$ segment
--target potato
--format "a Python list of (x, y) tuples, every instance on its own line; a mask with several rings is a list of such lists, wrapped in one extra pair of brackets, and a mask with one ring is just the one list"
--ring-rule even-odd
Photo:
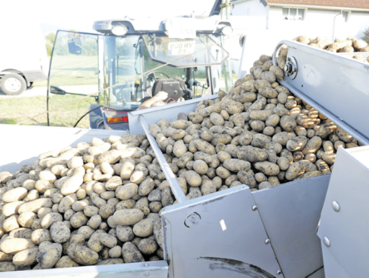
[(32, 242), (33, 242), (38, 245), (40, 244), (44, 241), (49, 241), (51, 240), (51, 236), (49, 230), (45, 229), (38, 229), (33, 231), (31, 236)]
[(123, 244), (122, 250), (123, 258), (125, 263), (130, 263), (141, 262), (145, 261), (142, 255), (135, 245), (134, 244), (130, 242), (127, 242)]
[(13, 215), (9, 217), (2, 223), (2, 227), (4, 231), (9, 232), (11, 231), (19, 228), (19, 225), (17, 220), (19, 216), (17, 215)]
[(185, 175), (185, 178), (187, 182), (190, 186), (200, 186), (201, 182), (201, 178), (199, 174), (192, 170), (188, 171), (187, 171)]
[(134, 234), (132, 228), (130, 226), (126, 226), (118, 225), (116, 228), (116, 235), (120, 241), (125, 242), (130, 241), (134, 238)]
[(253, 137), (253, 141), (252, 139), (251, 145), (255, 147), (263, 148), (266, 144), (267, 143), (271, 142), (271, 137), (268, 136), (263, 134), (254, 134)]
[(66, 181), (61, 188), (61, 193), (64, 195), (68, 195), (74, 193), (79, 189), (83, 182), (83, 177), (79, 175), (76, 175), (71, 177), (67, 180)]
[(290, 166), (286, 172), (286, 174), (285, 178), (288, 180), (292, 180), (296, 179), (299, 175), (301, 175), (305, 173), (305, 168), (303, 164), (304, 163), (296, 162)]
[(88, 247), (73, 243), (71, 243), (67, 251), (68, 252), (68, 256), (74, 261), (81, 265), (94, 265), (98, 262), (99, 256), (96, 252), (88, 248)]
[(11, 254), (7, 254), (3, 252), (0, 251), (0, 262), (7, 261), (12, 261), (14, 256)]
[(114, 213), (114, 221), (119, 225), (125, 226), (126, 225), (133, 225), (140, 221), (142, 219), (144, 215), (142, 211), (138, 209), (122, 209), (124, 210), (119, 210)]
[(280, 169), (280, 170), (284, 171), (288, 169), (290, 165), (290, 162), (288, 158), (284, 157), (280, 157), (277, 159), (277, 163)]
[(292, 132), (296, 127), (297, 123), (296, 122), (291, 116), (285, 115), (281, 117), (280, 122), (280, 126), (281, 126), (283, 130)]
[(314, 153), (321, 147), (322, 143), (322, 139), (320, 137), (316, 136), (314, 136), (308, 141), (305, 147), (302, 151), (303, 154), (305, 155), (310, 153)]
[(18, 187), (7, 191), (2, 197), (3, 201), (9, 203), (22, 200), (26, 196), (28, 192), (26, 188), (22, 187)]
[(124, 263), (123, 259), (119, 258), (109, 258), (111, 259), (106, 259), (101, 261), (96, 264), (99, 265), (105, 265), (118, 264), (122, 264)]
[(116, 193), (116, 197), (122, 200), (126, 200), (129, 199), (138, 193), (138, 185), (134, 183), (128, 183), (117, 189), (118, 190)]
[(102, 206), (101, 205), (99, 212), (100, 216), (104, 219), (106, 219), (112, 215), (115, 211), (115, 207), (112, 205), (106, 204)]
[(90, 238), (90, 237), (94, 232), (94, 231), (91, 227), (87, 226), (83, 226), (78, 229), (78, 234), (84, 235), (83, 236), (85, 240), (86, 240)]
[(11, 254), (15, 254), (19, 252), (35, 246), (35, 244), (30, 239), (18, 238), (6, 238), (5, 240), (1, 242), (0, 247), (0, 248), (4, 253)]
[(286, 146), (287, 150), (292, 151), (296, 151), (303, 150), (309, 139), (303, 136), (298, 136), (293, 138), (292, 138), (287, 141)]
[(208, 180), (209, 181), (205, 181), (202, 185), (201, 188), (201, 192), (203, 196), (216, 192), (216, 186), (212, 181)]
[(25, 203), (24, 201), (16, 201), (14, 202), (5, 204), (2, 209), (2, 214), (7, 217), (11, 216), (18, 213), (18, 210), (21, 205)]
[(278, 165), (277, 165), (273, 163), (264, 161), (265, 162), (258, 162), (254, 164), (254, 167), (258, 170), (264, 173), (265, 175), (272, 176), (278, 175), (280, 170)]
[(256, 187), (256, 182), (254, 176), (248, 171), (242, 170), (237, 173), (237, 178), (244, 184), (252, 188)]
[(258, 187), (259, 190), (265, 189), (273, 186), (267, 181), (263, 181), (265, 182), (261, 182)]
[(55, 222), (60, 221), (64, 220), (63, 219), (62, 215), (60, 213), (50, 212), (42, 218), (41, 225), (42, 228), (47, 229)]
[(58, 211), (61, 213), (65, 213), (67, 210), (71, 208), (73, 203), (77, 201), (77, 197), (76, 194), (72, 194), (65, 196), (60, 202), (58, 207)]
[(251, 166), (252, 165), (248, 162), (243, 160), (237, 159), (233, 159), (229, 158), (224, 161), (223, 166), (230, 171), (237, 172), (241, 170), (245, 170), (246, 171), (250, 170)]
[(87, 225), (93, 229), (97, 229), (100, 225), (102, 221), (102, 219), (100, 215), (95, 215), (93, 216), (87, 221)]
[(99, 237), (100, 242), (105, 246), (112, 248), (117, 245), (117, 239), (113, 236), (105, 233), (101, 233)]
[(245, 160), (251, 162), (261, 162), (267, 160), (268, 156), (267, 152), (263, 149), (258, 148), (250, 146), (245, 146), (240, 149), (237, 154), (238, 159)]
[(10, 236), (14, 238), (22, 238), (31, 239), (31, 236), (33, 231), (31, 229), (25, 228), (20, 228), (13, 230), (9, 233), (9, 237)]
[(36, 262), (36, 258), (38, 254), (39, 250), (39, 248), (37, 247), (34, 247), (27, 249), (17, 253), (13, 258), (13, 264), (17, 266), (28, 266), (33, 264)]
[(57, 243), (63, 243), (69, 240), (71, 233), (69, 228), (62, 222), (56, 222), (52, 224), (50, 228), (50, 235), (52, 240)]
[(155, 240), (150, 238), (144, 238), (146, 239), (141, 239), (138, 243), (137, 247), (142, 254), (146, 255), (150, 255), (154, 253), (157, 249), (158, 246)]
[(208, 165), (202, 160), (195, 160), (194, 164), (193, 165), (194, 170), (199, 174), (206, 174), (208, 170)]
[(0, 272), (14, 271), (16, 270), (16, 266), (11, 262), (0, 262)]
[(19, 224), (23, 227), (27, 228), (31, 228), (33, 223), (37, 217), (35, 213), (31, 212), (24, 212), (20, 214), (17, 220)]
[(62, 256), (57, 262), (55, 266), (55, 268), (65, 268), (74, 267), (78, 267), (79, 265), (68, 256)]
[(153, 232), (153, 221), (150, 219), (145, 219), (140, 221), (133, 226), (133, 233), (137, 236), (141, 237), (145, 237), (150, 236)]

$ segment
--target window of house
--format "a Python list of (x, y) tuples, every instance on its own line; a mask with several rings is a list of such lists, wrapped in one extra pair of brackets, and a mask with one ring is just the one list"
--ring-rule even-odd
[(349, 14), (348, 10), (347, 12), (342, 12), (342, 15), (344, 22), (348, 22)]
[(304, 20), (305, 14), (305, 9), (291, 8), (283, 8), (282, 11), (283, 19), (286, 20)]

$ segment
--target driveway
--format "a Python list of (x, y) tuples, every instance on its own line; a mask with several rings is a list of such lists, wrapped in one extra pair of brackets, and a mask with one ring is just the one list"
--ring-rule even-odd
[(47, 92), (47, 87), (30, 87), (30, 88), (23, 92), (22, 94), (13, 96), (11, 95), (7, 95), (0, 90), (0, 98), (14, 98), (25, 97), (42, 96), (46, 96)]
[[(15, 96), (7, 95), (0, 90), (0, 99), (3, 98), (12, 98), (40, 96), (46, 96), (47, 94), (47, 87), (31, 87), (21, 94)], [(82, 94), (95, 94), (98, 90), (98, 86), (96, 85), (80, 85), (78, 86), (63, 86), (62, 89), (67, 90), (65, 91), (70, 92)], [(53, 96), (53, 94), (50, 95)]]

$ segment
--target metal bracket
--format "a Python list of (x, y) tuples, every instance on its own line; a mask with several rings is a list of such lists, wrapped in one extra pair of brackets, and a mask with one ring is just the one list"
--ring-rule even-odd
[(291, 78), (291, 80), (294, 80), (296, 77), (298, 73), (298, 68), (297, 61), (295, 57), (288, 57), (284, 69), (287, 76)]

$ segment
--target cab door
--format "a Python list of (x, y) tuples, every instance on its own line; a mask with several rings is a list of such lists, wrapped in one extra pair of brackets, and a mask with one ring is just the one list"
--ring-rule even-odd
[[(73, 126), (84, 114), (90, 110), (90, 106), (94, 107), (98, 107), (99, 93), (99, 35), (95, 34), (69, 31), (61, 31), (59, 30), (56, 35), (50, 62), (50, 68), (48, 78), (47, 107), (48, 111), (48, 125), (53, 126)], [(86, 127), (91, 126), (87, 116), (79, 124), (80, 127)], [(101, 110), (97, 109), (94, 111), (98, 112)]]

